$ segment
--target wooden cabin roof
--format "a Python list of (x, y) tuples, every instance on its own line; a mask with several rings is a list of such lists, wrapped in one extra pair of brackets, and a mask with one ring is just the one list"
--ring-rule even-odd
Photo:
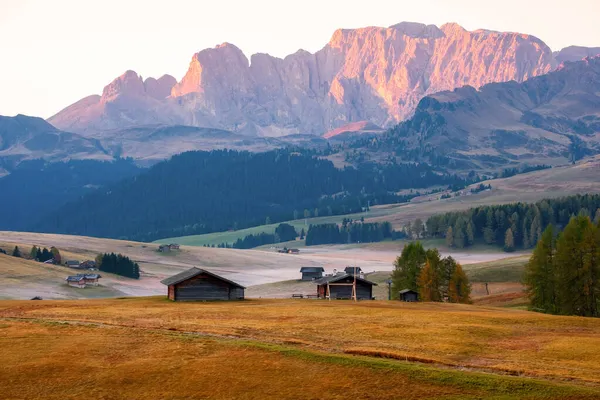
[[(353, 279), (354, 279), (354, 275), (346, 274), (339, 274), (337, 275), (324, 277), (315, 281), (318, 285), (320, 285), (328, 283), (334, 283), (339, 282), (339, 281), (349, 277)], [(376, 286), (379, 286), (375, 283), (360, 277), (356, 276), (356, 280), (364, 283)]]
[(165, 279), (160, 282), (167, 286), (175, 285), (184, 281), (192, 278), (199, 275), (204, 274), (220, 280), (229, 284), (240, 288), (245, 289), (245, 287), (239, 284), (227, 279), (212, 273), (206, 270), (195, 267)]
[[(349, 266), (347, 266), (344, 270), (345, 273), (348, 274), (353, 275), (355, 267)], [(359, 267), (356, 267), (356, 271), (357, 273), (361, 273), (362, 271), (363, 270)]]
[(324, 272), (324, 268), (322, 267), (301, 267), (300, 272), (302, 273), (307, 272), (305, 273), (318, 272)]

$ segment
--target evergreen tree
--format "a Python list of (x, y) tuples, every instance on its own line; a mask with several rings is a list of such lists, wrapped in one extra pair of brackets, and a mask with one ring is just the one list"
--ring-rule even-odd
[(558, 288), (558, 308), (560, 314), (598, 317), (599, 313), (598, 299), (600, 298), (600, 234), (598, 228), (592, 224), (588, 217), (579, 216), (572, 218), (558, 239), (556, 246), (556, 268), (559, 281)]
[(435, 268), (433, 268), (430, 261), (426, 259), (425, 265), (420, 272), (418, 276), (418, 280), (417, 285), (418, 285), (419, 297), (421, 301), (429, 302), (434, 301), (438, 302), (441, 301), (440, 284), (438, 273)]
[(514, 250), (514, 238), (513, 233), (511, 228), (508, 228), (505, 233), (504, 246), (504, 250), (507, 252), (513, 252)]
[(553, 225), (549, 225), (543, 233), (525, 269), (524, 281), (530, 304), (530, 309), (552, 314), (557, 313), (557, 283), (554, 258), (556, 248)]
[(594, 223), (599, 224), (600, 224), (600, 208), (598, 208), (595, 213)]
[(457, 266), (457, 262), (449, 255), (441, 260), (439, 264), (440, 288), (443, 298), (449, 296), (448, 292), (451, 279)]
[(495, 242), (495, 238), (494, 223), (493, 214), (491, 209), (489, 209), (487, 213), (486, 220), (485, 228), (483, 230), (484, 241), (488, 244), (492, 244)]
[(465, 232), (463, 228), (464, 224), (462, 220), (458, 220), (455, 226), (453, 231), (454, 235), (454, 246), (458, 248), (464, 248), (465, 246)]
[(13, 250), (12, 255), (14, 257), (22, 257), (20, 250), (18, 246), (15, 246)]
[(299, 215), (298, 210), (295, 209), (293, 212), (293, 219), (296, 220), (298, 219)]
[(451, 226), (447, 229), (445, 238), (446, 240), (446, 245), (449, 247), (453, 247), (454, 245), (454, 236), (452, 227)]
[(467, 239), (467, 244), (468, 246), (472, 246), (474, 243), (474, 227), (472, 221), (469, 221), (467, 225), (466, 233)]
[(37, 260), (38, 258), (38, 250), (37, 246), (34, 245), (31, 249), (30, 254), (30, 258), (34, 260)]
[(532, 222), (531, 227), (529, 232), (530, 234), (530, 238), (529, 243), (531, 246), (535, 246), (540, 238), (541, 238), (541, 224), (539, 215), (539, 211), (538, 210), (538, 215), (535, 216)]
[(265, 220), (265, 225), (269, 225), (271, 224), (271, 220), (269, 216), (267, 216)]
[(522, 235), (522, 245), (523, 249), (528, 249), (531, 247), (528, 227), (529, 223), (527, 220), (523, 220)]
[(449, 282), (448, 293), (448, 298), (450, 302), (457, 303), (462, 303), (467, 304), (471, 303), (470, 295), (471, 293), (471, 287), (469, 281), (460, 264), (456, 263), (454, 271), (451, 278)]
[(421, 237), (423, 233), (423, 228), (424, 228), (422, 220), (419, 218), (417, 218), (414, 222), (412, 231), (414, 235), (415, 235), (417, 239), (421, 238)]
[(426, 252), (421, 243), (419, 242), (411, 242), (404, 247), (400, 256), (395, 259), (394, 266), (394, 270), (392, 273), (392, 280), (393, 292), (397, 294), (401, 290), (405, 289), (418, 290), (417, 279), (426, 260)]

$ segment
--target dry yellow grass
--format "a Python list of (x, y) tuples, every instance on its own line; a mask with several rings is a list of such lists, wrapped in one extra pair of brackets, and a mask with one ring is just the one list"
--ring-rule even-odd
[(292, 300), (257, 300), (234, 303), (172, 303), (162, 298), (140, 299), (30, 302), (14, 301), (0, 301), (0, 318), (86, 322), (141, 329), (173, 330), (278, 344), (297, 343), (309, 349), (336, 353), (353, 352), (384, 352), (395, 356), (390, 358), (416, 358), (444, 365), (561, 380), (573, 380), (600, 386), (600, 320), (572, 317), (558, 317), (522, 311), (475, 306), (442, 304), (407, 304), (392, 302), (363, 302), (356, 305), (344, 301)]

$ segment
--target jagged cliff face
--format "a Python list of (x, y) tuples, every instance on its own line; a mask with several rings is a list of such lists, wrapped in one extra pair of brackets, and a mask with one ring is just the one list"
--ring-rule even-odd
[(598, 154), (600, 150), (600, 56), (576, 62), (567, 62), (548, 74), (530, 79), (523, 83), (511, 82), (487, 84), (478, 90), (472, 87), (464, 87), (450, 91), (436, 93), (421, 100), (413, 117), (394, 128), (384, 140), (395, 138), (402, 139), (406, 151), (427, 147), (470, 168), (491, 168), (522, 163), (538, 164), (542, 163), (553, 164), (566, 162), (571, 153), (571, 143), (578, 143), (580, 155)]
[(314, 54), (302, 50), (281, 59), (264, 54), (254, 54), (249, 61), (238, 47), (226, 43), (215, 48), (201, 51), (193, 56), (187, 73), (178, 84), (172, 77), (144, 81), (130, 70), (106, 87), (102, 96), (90, 96), (60, 112), (48, 121), (60, 128), (79, 132), (105, 130), (150, 123), (173, 123), (224, 129), (256, 136), (278, 136), (296, 133), (320, 134), (355, 121), (369, 121), (379, 126), (389, 126), (412, 115), (420, 99), (429, 94), (468, 85), (478, 88), (487, 83), (515, 80), (519, 82), (549, 72), (557, 66), (551, 50), (539, 39), (524, 34), (481, 31), (470, 32), (455, 24), (447, 24), (440, 27), (411, 23), (402, 23), (386, 28), (375, 27), (336, 31), (327, 45)]

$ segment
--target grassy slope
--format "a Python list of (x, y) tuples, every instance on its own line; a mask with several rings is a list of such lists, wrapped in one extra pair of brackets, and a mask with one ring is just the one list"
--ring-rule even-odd
[[(6, 398), (45, 398), (68, 399), (84, 396), (146, 399), (161, 398), (272, 399), (357, 398), (374, 399), (403, 398), (410, 392), (410, 398), (594, 399), (600, 397), (600, 320), (554, 316), (474, 306), (369, 302), (361, 303), (283, 300), (206, 303), (171, 303), (162, 298), (143, 299), (45, 302), (0, 301), (0, 342), (11, 343), (3, 348), (4, 361), (0, 366), (0, 389)], [(521, 375), (529, 378), (510, 377), (505, 374)]]
[[(419, 197), (408, 204), (389, 205), (372, 207), (368, 214), (363, 213), (328, 217), (308, 218), (307, 224), (315, 224), (333, 222), (340, 223), (345, 218), (359, 219), (363, 216), (369, 221), (373, 222), (382, 221), (390, 221), (396, 229), (418, 218), (425, 220), (429, 216), (449, 211), (463, 210), (481, 205), (502, 204), (520, 201), (531, 202), (568, 195), (583, 193), (600, 193), (600, 175), (597, 171), (600, 167), (600, 156), (573, 166), (560, 167), (518, 175), (510, 178), (487, 181), (494, 189), (473, 195), (456, 197), (449, 199), (439, 200), (440, 194)], [(201, 246), (207, 244), (219, 244), (223, 242), (232, 243), (236, 240), (250, 234), (255, 234), (263, 232), (273, 233), (278, 224), (271, 224), (241, 230), (163, 239), (157, 241), (157, 243), (179, 243), (192, 246)], [(298, 231), (306, 227), (304, 219), (286, 222), (295, 226)]]

